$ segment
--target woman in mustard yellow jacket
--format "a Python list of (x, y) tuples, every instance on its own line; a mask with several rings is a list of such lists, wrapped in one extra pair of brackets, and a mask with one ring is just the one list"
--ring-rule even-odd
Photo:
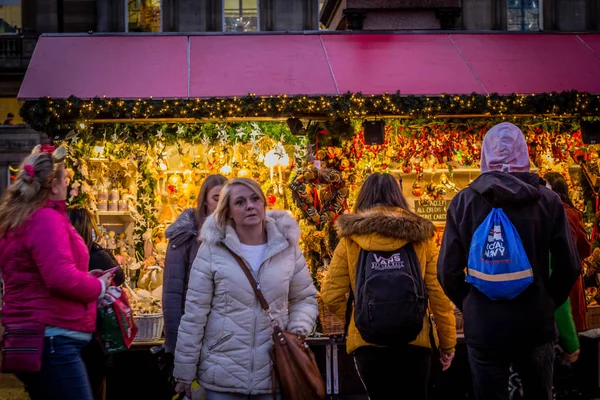
[(396, 394), (411, 400), (426, 399), (431, 358), (430, 329), (435, 326), (433, 336), (440, 349), (440, 357), (444, 370), (449, 367), (454, 355), (456, 340), (455, 318), (449, 300), (443, 292), (437, 280), (437, 260), (438, 252), (433, 237), (436, 229), (431, 222), (411, 212), (397, 182), (391, 175), (375, 173), (369, 176), (361, 188), (355, 207), (355, 213), (340, 216), (336, 222), (340, 239), (321, 289), (323, 303), (341, 319), (345, 320), (348, 291), (356, 292), (355, 281), (360, 250), (375, 251), (394, 251), (411, 243), (418, 259), (429, 300), (428, 314), (433, 314), (433, 325), (426, 314), (422, 330), (411, 344), (399, 342), (397, 346), (384, 347), (372, 345), (363, 340), (354, 322), (354, 312), (351, 313), (346, 346), (348, 353), (354, 356), (356, 368), (371, 400), (388, 399)]

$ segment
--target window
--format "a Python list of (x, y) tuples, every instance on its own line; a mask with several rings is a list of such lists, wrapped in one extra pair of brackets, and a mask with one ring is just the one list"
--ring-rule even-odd
[(542, 14), (540, 8), (541, 0), (507, 0), (508, 7), (507, 22), (509, 32), (510, 31), (537, 31), (541, 30), (541, 24), (540, 19)]
[(0, 34), (5, 33), (20, 33), (22, 27), (21, 16), (21, 0), (0, 0)]
[(225, 32), (254, 32), (259, 30), (258, 11), (258, 0), (224, 0), (224, 22), (223, 27)]
[(127, 11), (126, 15), (127, 19), (126, 24), (128, 32), (161, 32), (161, 0), (125, 0), (127, 5)]
[(19, 114), (20, 109), (24, 103), (20, 101), (15, 98), (4, 97), (0, 97), (0, 125), (15, 125), (24, 124)]

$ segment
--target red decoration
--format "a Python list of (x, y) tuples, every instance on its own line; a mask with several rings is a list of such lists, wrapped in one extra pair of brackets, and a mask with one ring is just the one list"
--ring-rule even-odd
[(54, 152), (56, 148), (55, 146), (49, 144), (45, 144), (41, 146), (40, 151), (40, 152), (44, 152), (50, 154), (51, 156)]
[(277, 200), (276, 196), (272, 194), (268, 194), (267, 197), (267, 201), (270, 205), (274, 205), (275, 204)]
[(412, 194), (416, 197), (420, 197), (423, 195), (423, 191), (421, 186), (419, 182), (417, 181), (415, 181), (412, 186)]
[(33, 178), (35, 173), (35, 169), (32, 165), (26, 164), (23, 166), (24, 170), (29, 177)]

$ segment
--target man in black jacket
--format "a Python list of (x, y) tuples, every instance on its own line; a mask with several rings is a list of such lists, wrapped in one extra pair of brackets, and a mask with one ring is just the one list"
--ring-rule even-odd
[[(520, 129), (514, 125), (506, 122), (494, 126), (486, 135), (482, 144), (481, 175), (453, 199), (448, 209), (446, 226), (438, 261), (438, 278), (446, 294), (464, 314), (464, 329), (476, 399), (508, 399), (508, 376), (511, 363), (520, 371), (526, 399), (551, 399), (555, 333), (554, 310), (567, 300), (570, 290), (580, 273), (580, 264), (566, 215), (559, 197), (551, 190), (539, 184), (539, 175), (531, 173), (527, 145)], [(534, 281), (522, 294), (511, 300), (492, 300), (474, 287), (465, 282), (465, 273), (471, 241), (474, 233), (490, 212), (493, 207), (502, 208), (518, 232), (534, 273)]]

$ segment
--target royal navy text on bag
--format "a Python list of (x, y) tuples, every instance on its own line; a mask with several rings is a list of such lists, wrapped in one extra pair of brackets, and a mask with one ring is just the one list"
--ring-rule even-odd
[(492, 208), (492, 210), (474, 233), (470, 246), (466, 281), (474, 286), (492, 300), (506, 300), (513, 299), (524, 291), (533, 281), (533, 272), (518, 232), (501, 208)]

